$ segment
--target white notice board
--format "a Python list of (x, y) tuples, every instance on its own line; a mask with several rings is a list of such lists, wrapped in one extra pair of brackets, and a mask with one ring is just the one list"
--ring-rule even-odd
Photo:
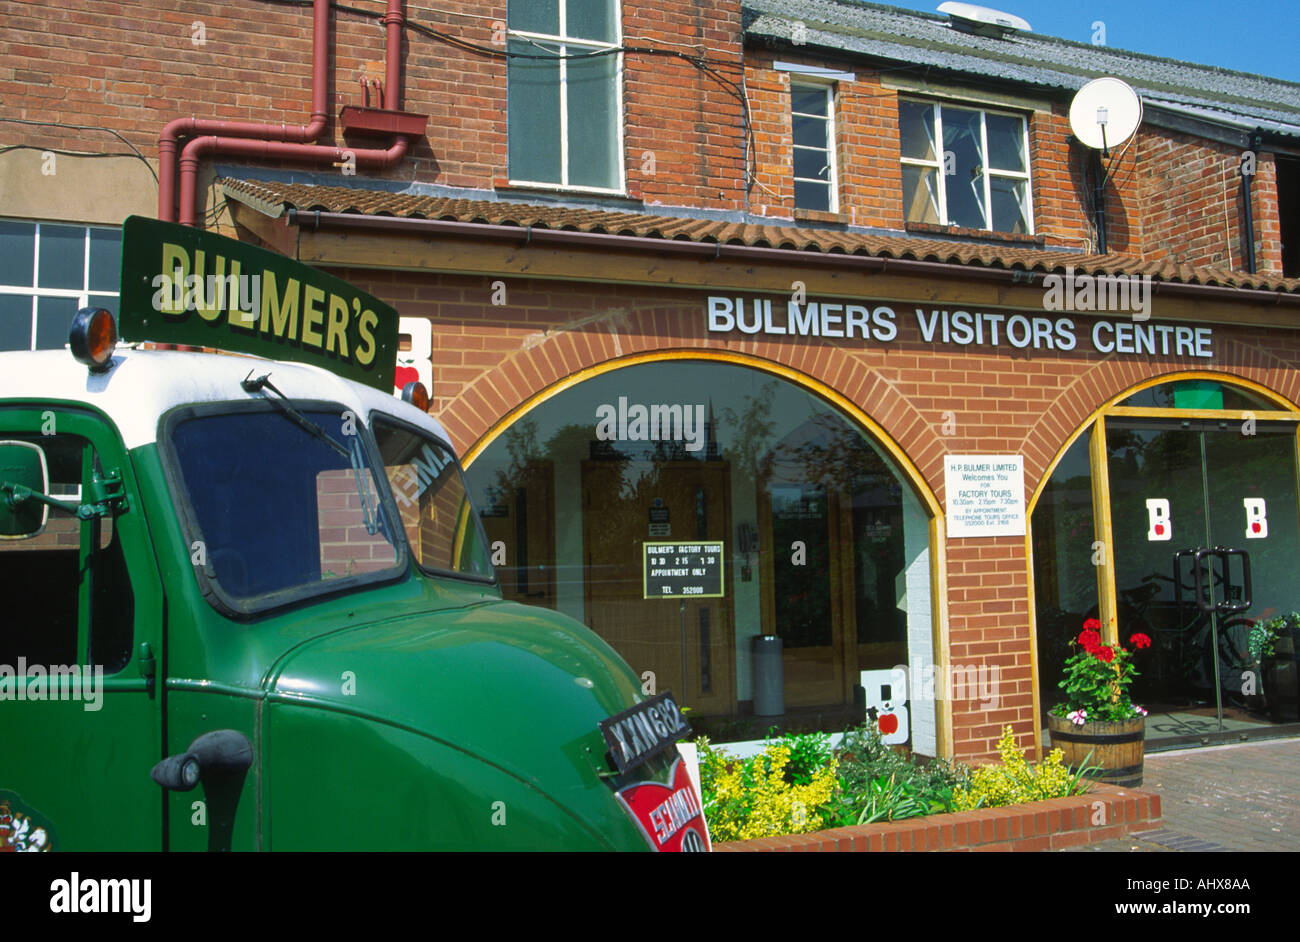
[(947, 533), (952, 537), (1024, 536), (1026, 532), (1023, 469), (1023, 457), (1019, 455), (948, 455), (945, 459), (945, 488), (947, 508)]

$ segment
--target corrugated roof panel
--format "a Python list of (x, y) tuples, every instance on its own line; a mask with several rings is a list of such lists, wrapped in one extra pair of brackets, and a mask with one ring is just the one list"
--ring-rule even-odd
[(1270, 111), (1259, 116), (1287, 124), (1292, 117), (1300, 124), (1300, 84), (1272, 78), (1020, 31), (1000, 40), (951, 29), (946, 17), (871, 4), (833, 0), (743, 0), (746, 35), (795, 41), (797, 24), (804, 24), (797, 38), (803, 44), (1046, 87), (1075, 90), (1093, 78), (1107, 74), (1126, 80), (1144, 95), (1154, 95), (1221, 108)]

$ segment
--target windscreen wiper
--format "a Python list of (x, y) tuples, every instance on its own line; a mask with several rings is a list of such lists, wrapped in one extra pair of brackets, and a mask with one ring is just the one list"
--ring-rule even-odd
[(289, 417), (301, 427), (319, 440), (323, 441), (343, 456), (351, 459), (351, 454), (348, 448), (328, 434), (324, 429), (301, 414), (290, 402), (285, 394), (270, 382), (269, 373), (252, 379), (252, 369), (249, 374), (241, 381), (241, 388), (250, 393), (268, 389), (281, 398), (277, 400), (266, 397), (281, 407)]
[(283, 409), (285, 414), (306, 431), (327, 444), (347, 459), (353, 471), (365, 527), (369, 535), (375, 535), (379, 530), (377, 499), (373, 507), (362, 473), (366, 468), (359, 436), (354, 436), (350, 447), (342, 444), (317, 424), (304, 416), (292, 405), (287, 396), (269, 381), (270, 373), (254, 378), (251, 371), (241, 382), (241, 388), (250, 393), (268, 389), (276, 394), (280, 399), (266, 398)]

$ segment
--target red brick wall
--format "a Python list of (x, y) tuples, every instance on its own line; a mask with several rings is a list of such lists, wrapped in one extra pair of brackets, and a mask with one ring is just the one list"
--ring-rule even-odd
[(658, 203), (734, 210), (744, 207), (744, 149), (743, 108), (735, 87), (742, 82), (739, 3), (714, 0), (690, 3), (679, 0), (649, 4), (623, 4), (624, 43), (704, 57), (721, 78), (710, 75), (676, 56), (635, 52), (625, 54), (625, 150), (630, 195), (639, 195), (649, 206)]
[(1260, 153), (1257, 163), (1257, 173), (1252, 186), (1251, 200), (1254, 217), (1254, 229), (1256, 244), (1257, 271), (1282, 274), (1282, 246), (1280, 212), (1277, 187), (1277, 165), (1273, 154)]
[[(0, 20), (0, 93), (7, 116), (94, 125), (119, 131), (152, 159), (161, 127), (172, 118), (193, 115), (230, 120), (306, 124), (310, 109), (311, 10), (236, 0), (230, 3), (196, 2), (90, 2), (79, 0), (64, 4), (6, 0)], [(361, 89), (355, 80), (368, 62), (383, 62), (383, 36), (376, 25), (340, 14), (334, 21), (332, 85), (340, 103), (354, 103)], [(105, 134), (0, 125), (5, 142), (39, 139), (39, 143), (91, 151), (122, 151), (122, 144)], [(205, 44), (193, 44), (192, 24), (199, 20), (205, 25)]]
[[(1063, 246), (1096, 250), (1096, 236), (1093, 225), (1091, 152), (1074, 138), (1069, 125), (1067, 104), (1054, 104), (1050, 113), (1034, 112), (1029, 126), (1034, 195), (1035, 231), (1048, 246)], [(1107, 187), (1106, 198), (1108, 251), (1141, 255), (1140, 224), (1136, 218), (1141, 210), (1137, 201), (1112, 185)], [(1136, 143), (1126, 153), (1113, 155), (1112, 179), (1121, 182), (1135, 171)]]
[[(325, 578), (339, 578), (382, 570), (393, 565), (395, 555), (392, 545), (380, 534), (370, 535), (365, 528), (361, 501), (353, 471), (349, 468), (318, 473), (316, 484), (321, 568)], [(371, 506), (375, 507), (376, 494), (374, 482), (367, 480), (372, 499)]]
[[(1155, 128), (1145, 128), (1135, 147), (1140, 148), (1140, 172), (1124, 188), (1143, 205), (1144, 255), (1151, 259), (1193, 265), (1245, 268), (1241, 226), (1240, 171), (1241, 149)], [(1268, 261), (1276, 270), (1280, 270), (1280, 247)], [(1263, 257), (1259, 269), (1265, 270)]]
[[(311, 10), (240, 0), (222, 3), (169, 0), (74, 0), (66, 5), (4, 0), (0, 22), (0, 96), (7, 116), (104, 127), (120, 133), (152, 160), (159, 131), (169, 119), (186, 115), (272, 123), (305, 124), (310, 108)], [(666, 0), (653, 4), (623, 4), (623, 42), (706, 60), (712, 76), (676, 55), (629, 52), (625, 58), (624, 155), (630, 196), (655, 204), (752, 212), (790, 219), (793, 209), (788, 75), (771, 68), (776, 59), (836, 66), (801, 51), (740, 48), (740, 5), (732, 0)], [(1192, 264), (1242, 266), (1236, 150), (1147, 126), (1116, 168), (1109, 196), (1109, 250)], [(504, 60), (407, 31), (404, 36), (403, 107), (431, 116), (427, 137), (387, 177), (487, 190), (507, 177), (506, 70)], [(839, 189), (843, 221), (881, 228), (903, 229), (897, 126), (897, 93), (881, 86), (879, 73), (850, 64), (858, 80), (839, 87), (837, 110)], [(1048, 246), (1085, 247), (1091, 238), (1083, 171), (1088, 155), (1071, 139), (1063, 103), (1030, 118), (1036, 231)], [(336, 11), (332, 17), (331, 124), (321, 142), (343, 144), (334, 116), (343, 105), (361, 103), (360, 76), (382, 77), (385, 37), (377, 23)], [(457, 5), (455, 13), (413, 7), (412, 20), (492, 50), (503, 50), (497, 25), (506, 19), (506, 0), (480, 0)], [(0, 144), (25, 143), (98, 152), (121, 152), (123, 144), (106, 134), (0, 123)], [(1261, 270), (1276, 270), (1281, 263), (1272, 159), (1262, 155), (1254, 198)], [(734, 87), (744, 81), (752, 113), (756, 182), (746, 193), (743, 112)], [(203, 23), (205, 43), (193, 43), (195, 22)], [(364, 9), (383, 11), (375, 0), (362, 0)]]
[[(923, 343), (909, 305), (896, 305), (899, 338), (881, 346), (842, 340), (787, 341), (706, 333), (704, 292), (508, 279), (508, 306), (492, 307), (487, 278), (342, 271), (338, 274), (393, 302), (403, 315), (429, 316), (434, 324), (434, 414), (442, 421), (462, 455), (513, 407), (579, 369), (623, 356), (657, 350), (723, 350), (790, 367), (839, 391), (877, 421), (917, 466), (927, 487), (943, 502), (943, 457), (948, 453), (1024, 454), (1026, 495), (1031, 495), (1067, 438), (1098, 407), (1141, 380), (1180, 370), (1206, 370), (1254, 380), (1300, 403), (1300, 338), (1292, 332), (1214, 326), (1214, 359), (1110, 357), (1083, 351), (1086, 317), (1074, 316), (1081, 349), (1071, 352), (982, 351)], [(1011, 723), (1025, 746), (1032, 743), (1035, 690), (1031, 678), (1027, 564), (1023, 537), (949, 540), (947, 545), (950, 663), (999, 666), (1001, 704), (990, 713), (971, 700), (953, 704), (956, 753), (968, 757), (992, 756), (1003, 723)], [(947, 412), (957, 421), (954, 435), (941, 434)]]
[[(179, 3), (175, 0), (73, 1), (67, 4), (6, 0), (0, 7), (0, 90), (6, 116), (103, 127), (120, 132), (150, 159), (156, 158), (158, 134), (169, 119), (185, 116), (299, 125), (310, 120), (312, 10), (249, 1)], [(674, 55), (626, 54), (625, 152), (630, 192), (652, 202), (736, 209), (743, 205), (742, 105), (723, 83)], [(507, 175), (506, 69), (504, 60), (406, 31), (404, 35), (403, 108), (430, 116), (427, 139), (386, 176), (461, 187), (490, 189)], [(624, 11), (624, 43), (708, 56), (710, 66), (735, 85), (741, 82), (738, 3), (666, 1)], [(336, 118), (341, 106), (362, 103), (361, 77), (383, 78), (384, 32), (377, 23), (336, 11), (332, 12), (331, 123), (319, 144), (344, 144)], [(506, 21), (506, 0), (456, 3), (456, 14), (411, 8), (409, 18), (473, 44), (504, 51), (493, 23)], [(123, 145), (108, 134), (0, 124), (0, 144), (26, 143), (96, 152), (121, 152)], [(192, 23), (203, 22), (206, 42), (194, 45)], [(382, 13), (384, 4), (363, 0), (357, 6)], [(321, 172), (342, 172), (326, 166), (307, 166)]]
[[(789, 75), (771, 69), (770, 64), (751, 50), (745, 71), (755, 142), (755, 184), (751, 199), (751, 213), (782, 218), (788, 222), (793, 218), (794, 199), (793, 184), (793, 156)], [(841, 202), (847, 197), (841, 188)]]

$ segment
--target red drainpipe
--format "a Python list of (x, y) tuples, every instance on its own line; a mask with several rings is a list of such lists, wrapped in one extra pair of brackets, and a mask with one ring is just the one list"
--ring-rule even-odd
[[(209, 154), (221, 154), (253, 158), (293, 160), (337, 164), (352, 156), (360, 169), (387, 169), (402, 160), (409, 146), (408, 138), (398, 136), (388, 149), (346, 149), (291, 141), (316, 139), (321, 134), (326, 118), (325, 103), (326, 74), (328, 59), (328, 0), (315, 0), (315, 29), (313, 47), (313, 119), (311, 125), (296, 127), (182, 119), (180, 123), (195, 121), (194, 130), (218, 133), (197, 137), (186, 143), (180, 157), (180, 223), (193, 226), (197, 224), (197, 175), (200, 159)], [(386, 61), (387, 84), (382, 107), (392, 110), (400, 109), (401, 44), (403, 19), (402, 0), (388, 0), (388, 9), (381, 21), (387, 26)], [(170, 178), (165, 186), (160, 180), (160, 219), (170, 219), (172, 184)], [(170, 170), (170, 163), (160, 141), (164, 171)], [(174, 139), (170, 148), (174, 155)]]
[(220, 134), (230, 137), (259, 138), (304, 142), (315, 141), (323, 133), (328, 119), (327, 102), (330, 21), (329, 14), (330, 0), (314, 0), (313, 19), (312, 90), (311, 120), (309, 124), (297, 126), (225, 121), (192, 117), (174, 119), (165, 126), (159, 138), (160, 171), (158, 219), (175, 222), (176, 176), (176, 158), (179, 139), (204, 134)]
[(402, 0), (388, 0), (386, 13), (380, 21), (386, 25), (387, 32), (386, 53), (386, 81), (381, 107), (387, 110), (401, 110), (401, 42), (404, 20)]

